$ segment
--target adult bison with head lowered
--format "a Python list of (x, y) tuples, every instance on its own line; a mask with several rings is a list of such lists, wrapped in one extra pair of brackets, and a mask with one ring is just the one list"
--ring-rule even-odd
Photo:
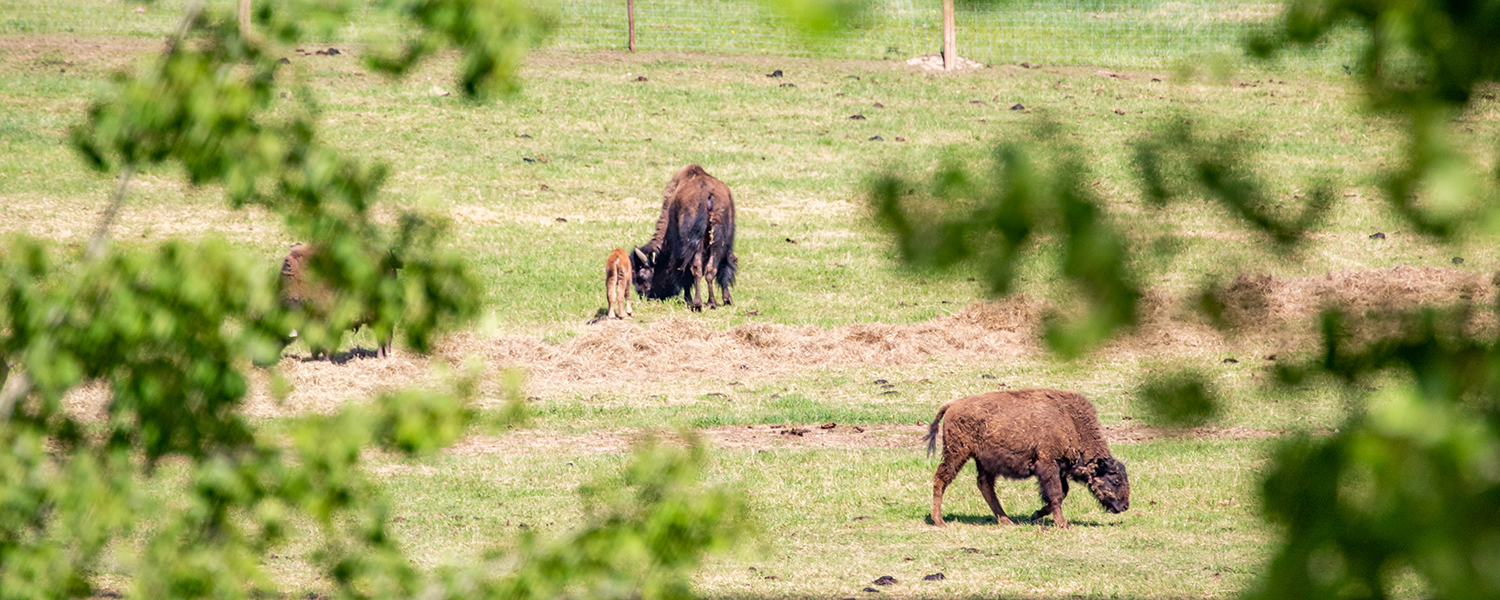
[(631, 260), (637, 294), (644, 298), (665, 299), (681, 293), (690, 308), (701, 311), (703, 306), (702, 284), (707, 279), (709, 308), (717, 308), (713, 285), (720, 287), (725, 305), (733, 304), (729, 289), (733, 285), (737, 268), (737, 258), (733, 251), (735, 226), (733, 198), (728, 187), (694, 163), (681, 168), (668, 183), (663, 194), (663, 205), (652, 240), (634, 250)]

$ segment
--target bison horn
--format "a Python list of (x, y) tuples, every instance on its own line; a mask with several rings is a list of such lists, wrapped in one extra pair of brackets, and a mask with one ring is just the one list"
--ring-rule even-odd
[(638, 246), (634, 251), (635, 255), (640, 259), (642, 263), (646, 263), (650, 261), (645, 254), (641, 250)]

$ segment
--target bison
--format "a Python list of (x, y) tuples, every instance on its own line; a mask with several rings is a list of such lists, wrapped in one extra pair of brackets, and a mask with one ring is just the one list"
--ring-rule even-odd
[(1124, 463), (1114, 458), (1105, 444), (1092, 402), (1079, 393), (1050, 389), (993, 392), (949, 401), (939, 409), (924, 438), (932, 455), (941, 424), (944, 456), (933, 478), (932, 523), (943, 527), (941, 508), (943, 493), (967, 460), (976, 459), (978, 488), (1000, 524), (1011, 524), (993, 490), (997, 474), (1012, 479), (1037, 478), (1043, 506), (1030, 517), (1033, 522), (1050, 513), (1057, 527), (1068, 527), (1060, 506), (1068, 491), (1068, 479), (1085, 484), (1104, 508), (1112, 513), (1121, 513), (1129, 508), (1129, 485)]
[[(293, 243), (283, 261), (281, 269), (281, 296), (284, 307), (292, 311), (301, 311), (316, 318), (326, 319), (334, 308), (336, 296), (333, 290), (325, 283), (309, 280), (308, 264), (316, 252), (313, 247), (300, 243)], [(390, 353), (393, 331), (385, 331), (383, 336), (377, 331), (377, 356), (384, 357)], [(367, 315), (354, 321), (350, 326), (355, 329), (375, 321), (372, 316)], [(326, 349), (309, 347), (313, 355), (326, 355)], [(298, 335), (294, 329), (287, 337), (294, 338)]]
[[(622, 318), (626, 315), (633, 315), (630, 290), (631, 284), (630, 271), (630, 261), (626, 252), (620, 248), (615, 248), (608, 256), (606, 263), (605, 273), (606, 296), (608, 307), (608, 316), (612, 318)], [(620, 310), (623, 302), (623, 312)]]
[(703, 310), (702, 281), (707, 280), (708, 294), (707, 303), (710, 308), (718, 308), (713, 292), (716, 283), (721, 291), (725, 305), (733, 304), (730, 292), (737, 270), (737, 258), (733, 250), (735, 229), (733, 197), (724, 183), (710, 175), (699, 165), (689, 164), (674, 175), (664, 189), (662, 208), (652, 240), (634, 250), (631, 258), (633, 277), (637, 293), (643, 298), (666, 299), (682, 292), (685, 302), (694, 310)]

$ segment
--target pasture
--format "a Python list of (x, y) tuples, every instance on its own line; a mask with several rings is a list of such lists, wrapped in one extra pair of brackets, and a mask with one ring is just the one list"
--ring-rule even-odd
[[(696, 592), (709, 597), (1234, 597), (1262, 570), (1277, 533), (1259, 515), (1257, 470), (1282, 435), (1317, 434), (1340, 424), (1347, 400), (1315, 382), (1293, 390), (1265, 386), (1269, 366), (1316, 353), (1309, 317), (1324, 301), (1345, 300), (1360, 306), (1439, 304), (1465, 294), (1493, 297), (1496, 249), (1479, 243), (1440, 247), (1406, 230), (1380, 200), (1373, 174), (1401, 143), (1392, 124), (1362, 114), (1352, 80), (1267, 64), (1230, 63), (1153, 71), (1005, 64), (950, 75), (925, 72), (894, 61), (644, 52), (536, 52), (525, 63), (522, 92), (477, 105), (451, 96), (450, 59), (396, 85), (365, 71), (352, 44), (337, 56), (288, 48), (289, 70), (318, 93), (323, 135), (347, 151), (391, 166), (384, 203), (423, 208), (451, 220), (451, 244), (470, 256), (488, 291), (486, 317), (445, 341), (437, 355), (308, 362), (298, 345), (271, 371), (258, 371), (249, 411), (273, 437), (299, 419), (384, 389), (430, 382), (434, 366), (478, 357), (486, 365), (485, 407), (498, 408), (500, 370), (522, 369), (534, 422), (518, 432), (478, 430), (439, 458), (414, 463), (373, 455), (370, 466), (392, 499), (400, 536), (430, 568), (466, 561), (488, 548), (509, 548), (523, 529), (556, 536), (579, 521), (578, 485), (621, 466), (633, 441), (652, 429), (695, 429), (716, 447), (709, 478), (746, 489), (761, 532), (757, 543), (711, 562), (696, 579)], [(1041, 310), (1066, 294), (1042, 260), (1023, 269), (1022, 296), (992, 303), (969, 271), (913, 272), (899, 267), (889, 240), (872, 222), (864, 185), (885, 169), (921, 174), (947, 162), (983, 164), (994, 145), (1050, 122), (1088, 156), (1108, 212), (1146, 244), (1167, 233), (1176, 241), (1137, 264), (1150, 289), (1140, 328), (1082, 358), (1066, 362), (1048, 354), (1036, 337)], [(919, 438), (942, 401), (987, 390), (1037, 386), (1072, 388), (1093, 398), (1115, 454), (1129, 459), (1134, 493), (1131, 511), (1110, 516), (1078, 486), (1063, 507), (1075, 527), (1061, 531), (1033, 524), (996, 528), (966, 469), (946, 495), (947, 529), (927, 525), (933, 466)], [(156, 39), (55, 34), (0, 35), (0, 232), (43, 236), (67, 247), (86, 243), (114, 184), (85, 170), (65, 137), (114, 72), (150, 58)], [(1293, 205), (1314, 181), (1330, 181), (1340, 198), (1325, 227), (1292, 260), (1275, 260), (1267, 241), (1239, 229), (1221, 209), (1203, 202), (1156, 209), (1144, 203), (1131, 172), (1131, 145), (1153, 129), (1183, 118), (1244, 136), (1273, 189)], [(739, 280), (733, 306), (691, 314), (680, 301), (636, 302), (634, 319), (586, 324), (604, 310), (603, 263), (609, 250), (649, 240), (667, 177), (694, 161), (731, 187), (738, 211)], [(193, 189), (171, 168), (138, 175), (115, 233), (120, 243), (219, 235), (275, 270), (291, 240), (266, 213), (230, 210), (215, 189)], [(1210, 427), (1181, 433), (1150, 429), (1135, 390), (1142, 382), (1183, 365), (1208, 370), (1227, 395), (1226, 410)], [(1243, 273), (1264, 275), (1243, 285), (1258, 301), (1252, 325), (1233, 337), (1183, 315), (1194, 285)], [(293, 542), (272, 567), (290, 594), (316, 593), (322, 584), (301, 560), (312, 548)], [(1479, 144), (1497, 134), (1493, 94), (1455, 123), (1462, 143)], [(1013, 515), (1038, 507), (1034, 481), (1000, 483), (999, 498)], [(73, 394), (72, 410), (89, 415), (103, 400), (97, 391)], [(275, 376), (293, 386), (283, 401), (267, 392)], [(363, 333), (349, 343), (371, 349), (375, 342)]]

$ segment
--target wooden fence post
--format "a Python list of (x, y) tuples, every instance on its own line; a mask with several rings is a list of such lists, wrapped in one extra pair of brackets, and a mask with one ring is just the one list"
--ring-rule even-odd
[(238, 23), (241, 36), (247, 40), (251, 38), (252, 34), (252, 25), (251, 21), (252, 7), (252, 0), (239, 0), (238, 7)]
[(956, 33), (954, 0), (943, 0), (943, 70), (953, 70), (958, 67), (956, 45)]
[(635, 0), (627, 0), (628, 26), (628, 50), (633, 53), (636, 49), (635, 32), (635, 12), (634, 8), (635, 4)]

